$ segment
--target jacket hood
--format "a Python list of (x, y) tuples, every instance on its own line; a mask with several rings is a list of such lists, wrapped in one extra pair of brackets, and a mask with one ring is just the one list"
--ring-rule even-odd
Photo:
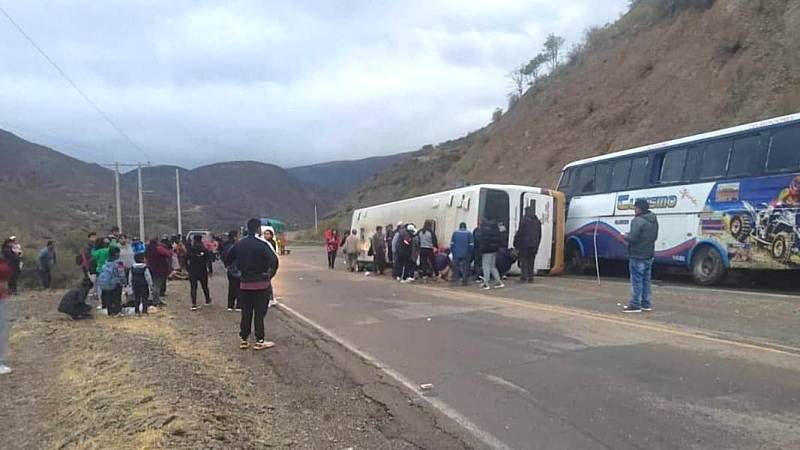
[(272, 226), (264, 226), (262, 229), (262, 234), (266, 231), (270, 231), (274, 237), (276, 233), (274, 229)]
[(639, 216), (640, 217), (648, 222), (653, 223), (657, 223), (657, 218), (655, 214), (650, 211), (644, 213)]

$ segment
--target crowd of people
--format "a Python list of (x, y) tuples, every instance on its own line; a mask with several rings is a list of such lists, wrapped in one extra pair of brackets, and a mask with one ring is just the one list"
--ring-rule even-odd
[[(466, 223), (461, 223), (458, 228), (450, 237), (449, 246), (440, 243), (436, 234), (433, 220), (426, 220), (421, 229), (417, 229), (415, 224), (399, 222), (395, 225), (378, 226), (369, 239), (367, 255), (372, 257), (372, 267), (376, 275), (384, 275), (388, 269), (396, 280), (407, 284), (416, 280), (448, 280), (466, 285), (472, 280), (479, 281), (483, 289), (500, 288), (504, 287), (503, 279), (514, 263), (518, 261), (522, 270), (521, 282), (532, 283), (534, 279), (534, 262), (541, 238), (542, 225), (531, 208), (527, 208), (514, 239), (514, 249), (510, 250), (497, 222), (484, 217), (477, 228), (469, 230)], [(359, 236), (358, 230), (347, 231), (341, 237), (337, 230), (330, 229), (325, 232), (325, 244), (328, 257), (328, 267), (334, 270), (337, 255), (340, 249), (345, 257), (347, 271), (354, 272), (359, 270), (359, 257), (365, 247), (363, 236)]]

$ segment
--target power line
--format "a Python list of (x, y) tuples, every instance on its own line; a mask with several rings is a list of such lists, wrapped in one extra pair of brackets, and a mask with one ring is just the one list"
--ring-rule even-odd
[(150, 158), (148, 154), (126, 133), (93, 101), (79, 87), (66, 73), (31, 37), (9, 14), (1, 5), (0, 11), (7, 19), (22, 35), (59, 73), (76, 91), (80, 96), (84, 98), (99, 115), (118, 133), (134, 147), (138, 150), (149, 160)]

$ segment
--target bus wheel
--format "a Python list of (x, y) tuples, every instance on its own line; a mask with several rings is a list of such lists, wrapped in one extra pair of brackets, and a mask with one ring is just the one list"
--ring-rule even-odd
[(737, 215), (732, 218), (729, 226), (731, 235), (740, 242), (746, 242), (753, 228), (753, 221), (749, 216)]
[(697, 250), (692, 260), (692, 277), (697, 284), (704, 286), (714, 285), (720, 282), (726, 274), (726, 270), (723, 264), (722, 258), (718, 250), (708, 245)]
[(573, 274), (582, 274), (586, 271), (587, 265), (585, 259), (581, 254), (581, 252), (577, 245), (573, 244), (569, 244), (567, 248), (566, 255), (566, 272)]
[(771, 251), (773, 258), (781, 262), (787, 263), (790, 259), (791, 255), (792, 244), (790, 235), (784, 231), (776, 235), (772, 244)]

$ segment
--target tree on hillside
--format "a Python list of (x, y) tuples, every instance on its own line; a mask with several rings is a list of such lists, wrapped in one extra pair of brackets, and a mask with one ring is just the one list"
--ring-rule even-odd
[(501, 118), (503, 114), (503, 109), (499, 107), (498, 107), (493, 111), (492, 116), (492, 123), (494, 123), (498, 122)]
[(544, 54), (550, 66), (550, 70), (553, 71), (560, 65), (561, 51), (566, 42), (564, 38), (551, 33), (547, 38), (544, 44)]
[(513, 91), (507, 95), (515, 95), (519, 98), (523, 95), (528, 86), (529, 86), (531, 77), (526, 71), (526, 67), (527, 66), (523, 65), (511, 71), (507, 76), (511, 80)]
[(535, 83), (538, 79), (545, 64), (548, 60), (548, 56), (544, 53), (540, 53), (523, 66), (523, 73), (529, 77), (531, 84)]

